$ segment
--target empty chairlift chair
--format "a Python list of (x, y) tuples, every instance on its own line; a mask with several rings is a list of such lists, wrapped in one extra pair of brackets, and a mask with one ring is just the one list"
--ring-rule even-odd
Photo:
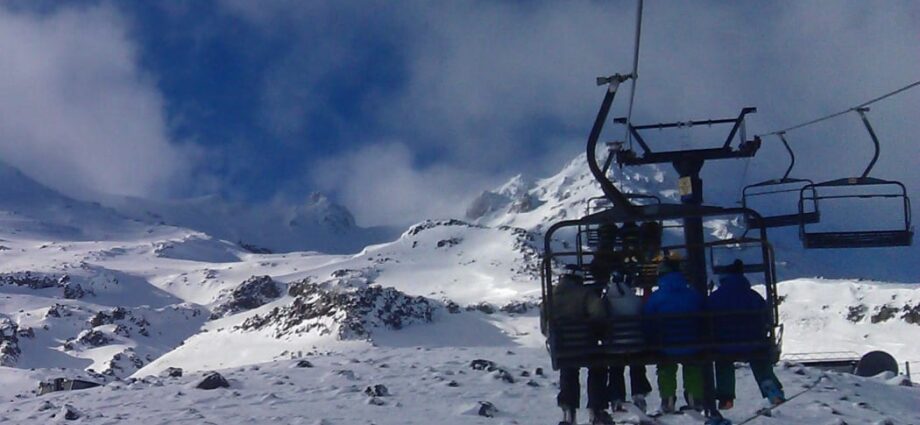
[[(901, 182), (868, 177), (879, 156), (880, 145), (877, 137), (865, 114), (868, 108), (858, 108), (854, 109), (859, 115), (875, 146), (875, 153), (869, 165), (860, 177), (843, 178), (804, 186), (800, 191), (799, 210), (802, 214), (806, 205), (824, 200), (838, 199), (847, 199), (871, 202), (880, 199), (894, 199), (902, 209), (897, 212), (898, 226), (893, 228), (868, 230), (861, 229), (830, 231), (818, 231), (811, 228), (804, 222), (800, 223), (800, 236), (806, 248), (852, 248), (908, 246), (912, 244), (913, 231), (911, 223), (911, 212), (910, 201), (905, 187)], [(824, 203), (825, 210), (828, 204)]]
[[(784, 133), (777, 134), (790, 156), (790, 163), (782, 178), (768, 180), (746, 186), (743, 190), (742, 207), (758, 209), (749, 205), (756, 199), (762, 200), (769, 199), (777, 200), (779, 195), (800, 192), (804, 186), (814, 185), (813, 181), (808, 179), (794, 178), (789, 177), (795, 163), (795, 156), (786, 139)], [(765, 227), (769, 228), (797, 226), (803, 223), (810, 224), (819, 222), (820, 218), (817, 200), (812, 197), (802, 204), (802, 208), (796, 210), (794, 204), (790, 205), (792, 212), (772, 214), (766, 214), (757, 222), (748, 223), (754, 227)], [(815, 189), (809, 189), (810, 194), (815, 196)], [(759, 220), (753, 216), (750, 220)]]

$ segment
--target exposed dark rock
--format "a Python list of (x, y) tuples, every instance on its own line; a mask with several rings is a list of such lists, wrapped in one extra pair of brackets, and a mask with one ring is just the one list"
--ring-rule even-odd
[(65, 404), (58, 413), (52, 417), (58, 417), (58, 416), (62, 417), (66, 420), (76, 420), (82, 418), (82, 413), (78, 410), (69, 404)]
[(86, 294), (81, 285), (76, 283), (69, 282), (63, 285), (63, 297), (66, 299), (78, 299), (83, 298)]
[(497, 365), (493, 362), (489, 360), (481, 359), (476, 359), (470, 362), (470, 367), (474, 370), (482, 370), (491, 372), (497, 369)]
[(540, 385), (537, 381), (533, 380), (529, 380), (526, 384), (527, 386), (536, 387), (540, 387)]
[(364, 393), (369, 396), (374, 397), (386, 397), (390, 395), (387, 387), (381, 384), (377, 384), (375, 385), (369, 386), (365, 388)]
[(61, 315), (61, 311), (64, 306), (63, 306), (59, 304), (53, 304), (55, 305), (51, 306), (45, 314), (45, 318), (60, 318), (62, 314)]
[(62, 276), (35, 274), (26, 270), (26, 272), (20, 272), (4, 274), (0, 275), (0, 285), (23, 286), (33, 289), (39, 289), (61, 287), (65, 283), (69, 282), (69, 276)]
[(491, 402), (485, 401), (478, 401), (479, 407), (477, 413), (480, 416), (491, 418), (495, 416), (498, 412), (498, 409)]
[(461, 308), (456, 302), (449, 300), (444, 299), (446, 300), (443, 301), (447, 310), (449, 314), (457, 314), (461, 312)]
[(865, 316), (868, 311), (868, 307), (863, 304), (855, 306), (850, 306), (848, 310), (847, 320), (851, 322), (856, 323), (862, 320)]
[(513, 301), (499, 308), (500, 311), (510, 314), (522, 314), (526, 313), (531, 310), (539, 308), (539, 302), (527, 301)]
[(300, 368), (311, 368), (315, 367), (313, 365), (310, 361), (306, 360), (300, 360), (295, 363), (295, 367)]
[(494, 372), (494, 376), (498, 379), (502, 380), (503, 382), (510, 383), (515, 383), (515, 380), (511, 373), (504, 369), (500, 368)]
[(537, 369), (536, 367), (534, 374), (537, 376), (545, 376), (543, 368), (538, 367)]
[(351, 271), (331, 280), (318, 284), (309, 279), (290, 285), (289, 294), (295, 298), (291, 305), (283, 307), (276, 307), (266, 314), (252, 316), (236, 329), (249, 330), (274, 328), (276, 337), (315, 331), (321, 334), (336, 334), (340, 339), (369, 338), (373, 329), (378, 328), (398, 330), (410, 324), (430, 322), (438, 304), (423, 297), (411, 297), (395, 289), (370, 285), (374, 271), (355, 272)]
[(94, 330), (85, 330), (79, 334), (76, 341), (82, 344), (93, 347), (98, 347), (107, 345), (111, 343), (112, 339), (100, 331)]
[(920, 304), (919, 302), (916, 306), (905, 305), (903, 308), (903, 313), (900, 317), (907, 323), (920, 325)]
[(243, 242), (239, 240), (238, 245), (247, 251), (251, 253), (258, 254), (273, 254), (272, 250)]
[(9, 318), (5, 316), (0, 315), (0, 366), (12, 367), (17, 363), (21, 354), (21, 350), (19, 346), (19, 326)]
[(870, 317), (870, 321), (874, 324), (887, 321), (895, 317), (899, 310), (898, 308), (889, 305), (885, 305), (879, 308), (878, 308), (877, 312)]
[(196, 386), (196, 388), (206, 390), (211, 390), (219, 388), (229, 388), (229, 383), (223, 376), (216, 372), (209, 372)]
[(461, 243), (464, 240), (461, 238), (455, 237), (447, 239), (438, 241), (436, 245), (438, 249), (439, 248), (452, 247)]
[(277, 283), (271, 277), (267, 276), (252, 276), (231, 291), (221, 294), (210, 318), (214, 319), (259, 307), (281, 296), (282, 294)]
[(470, 305), (466, 307), (466, 311), (479, 311), (486, 314), (491, 314), (495, 313), (496, 309), (493, 305), (486, 302), (481, 302), (481, 303)]
[(407, 236), (413, 236), (418, 234), (423, 231), (439, 227), (455, 226), (473, 228), (483, 228), (485, 227), (454, 219), (448, 219), (446, 220), (427, 220), (410, 228), (406, 233)]
[(118, 324), (114, 330), (113, 333), (127, 338), (130, 338), (130, 333), (129, 328), (122, 324)]
[(138, 370), (144, 366), (144, 360), (139, 357), (133, 348), (128, 348), (119, 353), (115, 354), (107, 363), (107, 367), (102, 373), (109, 376), (124, 376)]
[(169, 367), (162, 372), (161, 371), (160, 376), (173, 378), (182, 377), (183, 375), (183, 370), (182, 368), (174, 367)]

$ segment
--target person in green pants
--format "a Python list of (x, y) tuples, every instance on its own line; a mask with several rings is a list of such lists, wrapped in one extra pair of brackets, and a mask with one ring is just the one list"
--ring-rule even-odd
[[(769, 312), (762, 296), (750, 288), (750, 282), (743, 276), (743, 263), (739, 260), (735, 260), (728, 273), (720, 278), (720, 286), (707, 298), (706, 307), (709, 311), (723, 312), (742, 311), (755, 313), (750, 318), (732, 317), (715, 322), (716, 337), (722, 342), (737, 342), (737, 344), (723, 346), (720, 351), (734, 353), (749, 353), (757, 349), (756, 342), (765, 342), (767, 331), (767, 319)], [(785, 401), (782, 386), (773, 370), (773, 366), (768, 360), (753, 360), (748, 363), (762, 395), (775, 405)], [(735, 369), (732, 361), (716, 362), (716, 397), (719, 401), (719, 408), (724, 410), (733, 407), (735, 396)], [(757, 314), (758, 309), (764, 313)]]
[[(645, 321), (646, 327), (647, 339), (651, 344), (669, 346), (692, 343), (697, 340), (699, 332), (697, 321), (678, 318), (655, 320), (654, 316), (661, 314), (689, 314), (701, 311), (704, 304), (703, 295), (689, 286), (689, 282), (680, 271), (680, 261), (674, 257), (663, 261), (659, 266), (658, 289), (652, 293), (643, 308), (643, 315), (651, 317)], [(676, 362), (664, 362), (657, 365), (657, 377), (661, 399), (661, 413), (670, 413), (675, 411), (677, 383), (677, 372), (678, 366)], [(702, 371), (698, 365), (682, 364), (684, 384), (689, 406), (696, 409), (702, 408), (703, 384)], [(668, 356), (678, 356), (696, 353), (694, 348), (663, 348), (662, 353)]]

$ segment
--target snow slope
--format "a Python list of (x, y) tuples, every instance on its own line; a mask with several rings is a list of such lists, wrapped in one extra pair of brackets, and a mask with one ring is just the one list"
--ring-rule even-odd
[[(202, 374), (194, 373), (178, 378), (147, 377), (142, 380), (113, 383), (101, 388), (15, 400), (0, 407), (0, 421), (7, 423), (62, 423), (65, 405), (81, 416), (74, 423), (136, 423), (151, 424), (196, 423), (243, 424), (276, 423), (322, 425), (351, 424), (540, 424), (555, 423), (560, 414), (552, 401), (555, 395), (554, 375), (542, 350), (495, 348), (390, 348), (359, 346), (335, 354), (315, 353), (269, 363), (221, 370), (231, 387), (208, 390), (194, 388)], [(817, 371), (785, 363), (778, 368), (778, 375), (790, 395), (811, 389), (773, 412), (773, 417), (756, 420), (754, 424), (908, 424), (920, 422), (920, 414), (915, 407), (920, 398), (919, 388), (900, 386), (888, 376), (865, 378)], [(735, 408), (724, 413), (728, 418), (737, 421), (750, 416), (761, 405), (749, 370), (744, 366), (738, 370), (738, 400)], [(664, 416), (660, 422), (669, 425), (700, 423), (689, 416)], [(494, 363), (494, 370), (473, 368), (476, 359)], [(617, 419), (628, 420), (635, 415), (618, 412)], [(307, 360), (310, 367), (297, 368), (298, 360)], [(649, 401), (652, 406), (659, 404), (654, 391)], [(578, 416), (588, 417), (583, 409)], [(490, 404), (495, 410), (482, 408)]]

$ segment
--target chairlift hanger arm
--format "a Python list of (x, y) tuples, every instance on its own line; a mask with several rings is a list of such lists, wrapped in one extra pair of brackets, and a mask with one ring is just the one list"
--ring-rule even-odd
[(790, 163), (785, 173), (780, 181), (782, 182), (787, 180), (795, 164), (795, 156), (793, 151), (789, 145), (785, 137), (785, 133), (782, 132), (777, 135), (781, 140), (790, 157)]
[[(676, 161), (690, 158), (702, 160), (752, 157), (760, 147), (760, 138), (749, 141), (742, 140), (737, 150), (732, 150), (731, 143), (743, 125), (744, 119), (747, 114), (757, 112), (755, 107), (744, 107), (737, 118), (695, 121), (664, 123), (634, 126), (625, 118), (618, 118), (613, 121), (617, 123), (627, 125), (628, 129), (643, 150), (643, 157), (637, 157), (634, 151), (620, 151), (616, 154), (618, 162), (622, 165), (632, 165), (662, 163), (672, 163)], [(734, 124), (723, 145), (719, 148), (715, 148), (675, 151), (654, 152), (639, 134), (639, 130), (678, 128), (705, 125), (709, 126), (721, 124)]]
[(880, 154), (880, 144), (878, 138), (871, 125), (866, 115), (869, 110), (869, 107), (861, 107), (853, 109), (859, 114), (862, 121), (873, 142), (875, 150), (873, 157), (869, 164), (860, 178), (867, 178), (878, 159)]
[(614, 204), (614, 208), (620, 210), (629, 215), (635, 215), (635, 208), (626, 196), (612, 184), (597, 162), (596, 151), (598, 141), (618, 87), (623, 82), (635, 76), (631, 74), (625, 75), (616, 74), (609, 77), (597, 77), (597, 85), (607, 85), (608, 87), (595, 121), (590, 132), (587, 144), (586, 151), (588, 165), (592, 174), (599, 183), (605, 196)]

